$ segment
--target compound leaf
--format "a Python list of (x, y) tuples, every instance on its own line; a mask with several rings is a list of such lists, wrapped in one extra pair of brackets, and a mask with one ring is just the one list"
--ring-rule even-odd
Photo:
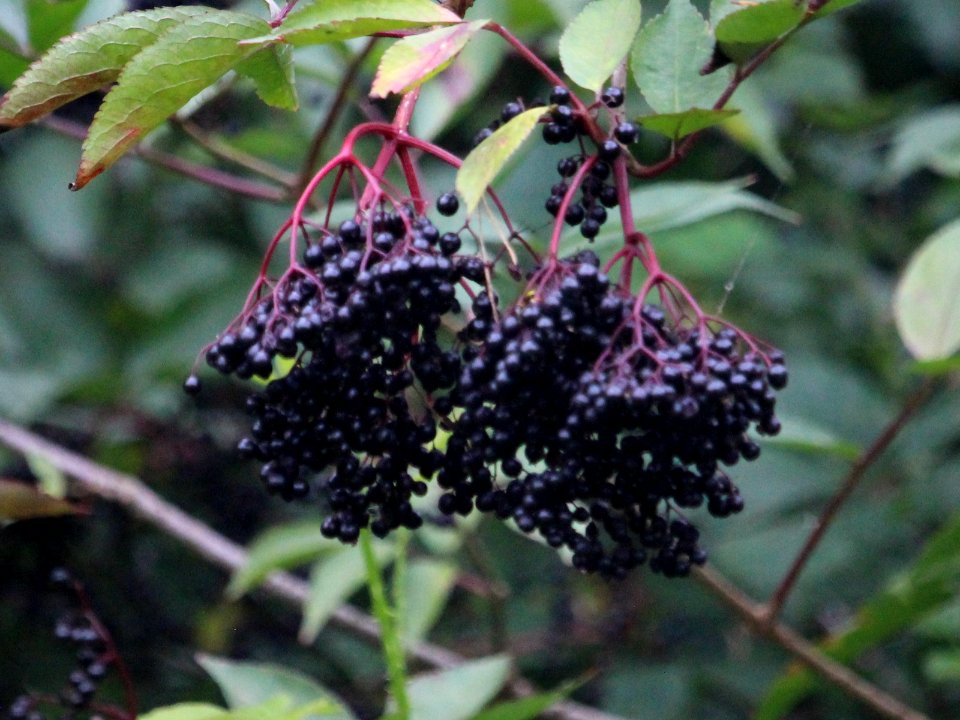
[(152, 44), (167, 30), (194, 17), (210, 13), (206, 8), (159, 8), (154, 10), (128, 13), (108, 18), (64, 38), (33, 64), (17, 79), (12, 88), (0, 101), (0, 125), (17, 127), (37, 119), (65, 104), (116, 80), (127, 63), (144, 48)]
[(429, 0), (322, 0), (293, 13), (270, 35), (253, 39), (252, 43), (266, 43), (285, 42), (295, 45), (304, 45), (326, 43), (369, 35), (379, 32), (407, 29), (438, 24), (461, 23), (461, 19), (456, 14)]
[(432, 78), (446, 68), (474, 35), (484, 27), (488, 20), (478, 20), (441, 28), (401, 39), (392, 45), (384, 54), (380, 62), (371, 92), (374, 97), (385, 97), (391, 93), (406, 92)]
[(708, 24), (689, 0), (671, 0), (665, 11), (647, 23), (638, 34), (631, 55), (631, 65), (636, 82), (650, 106), (658, 113), (680, 113), (695, 108), (710, 108), (728, 83), (728, 73), (723, 71), (704, 76), (699, 71), (711, 57), (714, 45)]
[(613, 72), (629, 51), (641, 23), (641, 4), (639, 0), (595, 0), (583, 8), (568, 26), (559, 40), (559, 52), (564, 71), (573, 81), (585, 88), (596, 91)]
[(473, 212), (487, 188), (509, 159), (533, 130), (544, 113), (544, 108), (534, 108), (516, 116), (483, 141), (465, 159), (456, 176), (456, 189), (465, 202), (468, 214)]
[(718, 110), (694, 108), (683, 112), (652, 115), (639, 118), (636, 122), (646, 128), (675, 140), (723, 122), (739, 112), (738, 110), (730, 109)]
[(954, 221), (929, 237), (913, 255), (897, 288), (894, 300), (894, 315), (901, 338), (915, 358), (928, 361), (946, 359), (960, 349), (960, 221)]
[(72, 189), (79, 189), (110, 166), (132, 146), (205, 87), (259, 49), (241, 47), (237, 41), (261, 35), (269, 26), (266, 21), (250, 15), (228, 11), (215, 11), (190, 18), (167, 31), (155, 42), (134, 56), (121, 72), (116, 85), (107, 95), (95, 117), (83, 146), (80, 166)]

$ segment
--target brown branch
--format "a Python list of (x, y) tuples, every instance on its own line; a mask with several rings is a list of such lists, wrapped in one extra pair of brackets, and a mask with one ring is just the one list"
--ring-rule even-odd
[(774, 592), (765, 609), (768, 622), (773, 622), (780, 613), (799, 576), (840, 510), (862, 479), (867, 471), (887, 449), (900, 432), (931, 397), (938, 381), (929, 377), (904, 403), (900, 410), (869, 447), (855, 461), (837, 491), (821, 513), (814, 528), (797, 554), (789, 569)]
[(172, 123), (181, 129), (195, 142), (214, 157), (234, 164), (242, 168), (274, 181), (288, 188), (293, 188), (298, 178), (295, 174), (275, 165), (256, 156), (234, 147), (212, 133), (208, 132), (190, 120), (180, 120), (172, 119)]
[(882, 715), (893, 720), (930, 720), (927, 716), (909, 707), (857, 674), (849, 668), (828, 657), (813, 644), (785, 625), (768, 619), (766, 608), (748, 597), (732, 583), (714, 570), (709, 568), (694, 568), (694, 574), (697, 579), (739, 615), (755, 633), (778, 644), (801, 662), (852, 697), (856, 698)]
[[(246, 550), (165, 500), (135, 477), (107, 468), (51, 442), (17, 425), (0, 419), (0, 443), (22, 453), (41, 455), (57, 469), (73, 478), (88, 492), (119, 504), (140, 518), (183, 543), (208, 561), (232, 572), (246, 564), (248, 557)], [(276, 572), (267, 579), (263, 587), (268, 593), (301, 609), (309, 597), (309, 584), (288, 573)], [(335, 611), (332, 620), (335, 624), (368, 641), (380, 643), (380, 634), (377, 623), (373, 618), (348, 604)], [(409, 656), (433, 668), (452, 669), (467, 661), (458, 654), (436, 645), (422, 642), (406, 646)], [(626, 720), (571, 701), (562, 701), (541, 715), (554, 720)], [(510, 685), (516, 695), (527, 695), (536, 691), (530, 683), (520, 678)]]
[[(144, 145), (138, 145), (131, 152), (154, 164), (203, 183), (246, 197), (273, 202), (285, 202), (288, 198), (287, 191), (279, 187), (250, 180), (213, 168), (186, 160), (175, 155), (169, 154)], [(86, 137), (87, 129), (83, 125), (51, 115), (39, 123), (65, 136), (81, 140)]]

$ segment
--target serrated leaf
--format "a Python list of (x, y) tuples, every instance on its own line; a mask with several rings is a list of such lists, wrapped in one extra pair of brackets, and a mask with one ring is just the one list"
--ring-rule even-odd
[(326, 43), (370, 35), (376, 33), (434, 25), (463, 22), (456, 14), (429, 0), (322, 0), (291, 14), (271, 35), (252, 39), (251, 43), (264, 43), (285, 42), (295, 45), (304, 45)]
[(642, 13), (640, 0), (595, 0), (585, 6), (567, 27), (559, 40), (559, 53), (564, 72), (579, 85), (593, 91), (598, 91), (628, 53), (641, 24)]
[(582, 684), (582, 681), (570, 681), (553, 690), (535, 695), (501, 703), (479, 713), (471, 720), (531, 720), (565, 698)]
[(155, 709), (147, 713), (138, 716), (138, 720), (218, 720), (229, 716), (228, 711), (215, 705), (203, 703), (181, 703), (174, 705)]
[(17, 127), (43, 116), (67, 103), (117, 80), (123, 67), (144, 48), (154, 43), (164, 32), (193, 17), (209, 13), (209, 8), (159, 8), (154, 10), (128, 13), (108, 18), (63, 39), (29, 67), (0, 102), (0, 125)]
[(456, 189), (465, 202), (468, 215), (474, 211), (487, 188), (514, 153), (533, 130), (544, 113), (544, 108), (534, 108), (518, 115), (503, 125), (471, 151), (464, 161), (456, 176)]
[(960, 349), (960, 221), (955, 221), (930, 236), (912, 256), (896, 290), (894, 301), (894, 315), (901, 338), (914, 357), (921, 360), (938, 360), (948, 358)]
[(228, 598), (237, 598), (259, 585), (273, 572), (279, 570), (287, 570), (314, 561), (324, 553), (334, 551), (342, 547), (337, 541), (326, 538), (321, 534), (318, 522), (305, 521), (270, 528), (262, 533), (251, 543), (247, 562), (234, 573), (225, 592)]
[(309, 677), (299, 672), (280, 666), (264, 663), (234, 661), (198, 653), (196, 661), (211, 677), (218, 686), (230, 708), (241, 708), (258, 705), (280, 696), (296, 706), (311, 704), (311, 711), (308, 717), (321, 717), (331, 720), (355, 720), (354, 716), (329, 691)]
[(717, 110), (694, 108), (686, 111), (675, 113), (666, 113), (641, 117), (637, 119), (637, 124), (674, 140), (682, 138), (688, 135), (719, 124), (740, 112), (734, 109)]
[(47, 0), (27, 0), (26, 9), (29, 41), (34, 51), (40, 53), (51, 47), (55, 42), (68, 33), (72, 31), (79, 16), (87, 6), (89, 0), (67, 0), (63, 2), (52, 3)]
[[(312, 643), (337, 608), (365, 584), (367, 573), (363, 555), (355, 548), (343, 545), (339, 550), (315, 563), (311, 571), (310, 586), (310, 594), (303, 610), (303, 619), (298, 637), (302, 643)], [(375, 557), (381, 566), (387, 563), (393, 556), (395, 550), (392, 546), (377, 542), (374, 547)]]
[(500, 692), (510, 673), (511, 661), (507, 655), (497, 655), (478, 660), (470, 661), (449, 670), (419, 675), (410, 680), (407, 689), (411, 707), (410, 720), (469, 720)]
[(658, 113), (679, 113), (694, 108), (711, 108), (728, 83), (729, 70), (724, 69), (703, 77), (699, 72), (711, 57), (714, 45), (709, 26), (689, 0), (671, 0), (664, 12), (648, 22), (637, 35), (631, 54), (631, 66), (635, 80), (648, 104)]
[[(845, 631), (820, 642), (821, 652), (842, 663), (850, 663), (864, 653), (916, 624), (930, 613), (956, 600), (956, 586), (960, 581), (960, 515), (955, 515), (927, 543), (913, 567), (888, 583), (887, 587), (863, 605)], [(754, 715), (755, 720), (778, 720), (819, 687), (821, 682), (817, 676), (807, 669), (794, 665), (770, 686)]]
[(269, 26), (264, 20), (250, 15), (229, 11), (215, 11), (191, 18), (167, 31), (155, 42), (137, 54), (123, 69), (114, 88), (109, 92), (94, 119), (83, 145), (80, 166), (72, 188), (78, 190), (112, 164), (136, 143), (199, 92), (258, 49), (239, 46), (238, 41), (262, 34)]
[(267, 104), (281, 109), (294, 111), (298, 109), (299, 105), (294, 76), (294, 67), (292, 50), (289, 46), (277, 45), (263, 49), (242, 61), (234, 68), (238, 73), (254, 81), (258, 96)]
[(800, 24), (805, 15), (805, 5), (791, 0), (771, 0), (754, 5), (750, 5), (724, 15), (716, 24), (715, 31), (716, 41), (728, 56), (739, 63), (750, 57), (761, 47), (773, 41)]
[(79, 510), (67, 501), (40, 492), (30, 485), (20, 482), (0, 478), (0, 521), (12, 521), (43, 517), (51, 517), (76, 514)]
[(370, 94), (375, 97), (385, 97), (391, 93), (407, 92), (429, 80), (447, 67), (473, 36), (483, 28), (488, 20), (479, 20), (446, 27), (407, 37), (397, 41), (382, 56)]
[(399, 623), (406, 643), (412, 643), (423, 639), (439, 618), (447, 602), (457, 577), (457, 567), (451, 563), (430, 559), (419, 559), (410, 563), (404, 576), (404, 586), (402, 590), (405, 599), (401, 606), (404, 611)]

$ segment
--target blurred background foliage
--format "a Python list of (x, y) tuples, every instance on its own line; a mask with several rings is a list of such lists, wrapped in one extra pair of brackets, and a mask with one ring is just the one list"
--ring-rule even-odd
[[(952, 0), (869, 0), (799, 32), (733, 99), (743, 113), (707, 135), (687, 161), (666, 176), (638, 186), (637, 204), (667, 269), (689, 285), (702, 304), (786, 351), (792, 382), (781, 398), (784, 438), (766, 443), (761, 461), (732, 471), (748, 504), (742, 516), (702, 523), (713, 564), (758, 599), (770, 594), (857, 451), (868, 445), (919, 379), (891, 321), (891, 297), (898, 274), (923, 239), (960, 215), (960, 6)], [(66, 190), (80, 153), (77, 141), (40, 126), (0, 136), (0, 412), (104, 463), (141, 476), (160, 493), (241, 543), (280, 523), (312, 519), (315, 511), (266, 498), (252, 466), (236, 460), (232, 448), (242, 431), (244, 388), (210, 377), (198, 404), (179, 389), (195, 357), (238, 312), (269, 240), (291, 205), (242, 199), (137, 159), (126, 159), (79, 194)], [(547, 550), (494, 523), (482, 523), (443, 557), (459, 569), (430, 639), (472, 656), (508, 647), (527, 676), (546, 686), (593, 671), (574, 697), (628, 718), (724, 720), (751, 716), (789, 659), (783, 651), (749, 635), (713, 597), (692, 580), (665, 580), (644, 571), (618, 585), (576, 575)], [(225, 577), (172, 541), (101, 501), (88, 516), (22, 521), (0, 529), (0, 705), (25, 688), (57, 689), (70, 662), (50, 633), (58, 601), (44, 588), (48, 568), (64, 563), (82, 577), (134, 674), (144, 709), (185, 699), (217, 699), (216, 689), (191, 659), (196, 650), (280, 663), (312, 674), (349, 701), (361, 718), (377, 716), (383, 670), (376, 650), (333, 628), (306, 647), (295, 642), (300, 618), (262, 598), (225, 599)], [(813, 558), (786, 609), (786, 619), (810, 638), (844, 631), (866, 601), (907, 574), (927, 540), (953, 519), (960, 504), (960, 397), (946, 385), (871, 472)], [(303, 107), (296, 115), (265, 109), (244, 83), (195, 104), (191, 122), (229, 144), (295, 174), (331, 104), (338, 78), (362, 42), (299, 50), (296, 62)], [(879, 685), (936, 718), (960, 716), (960, 578), (955, 571), (904, 623), (905, 630), (871, 643), (856, 667)], [(508, 99), (543, 97), (548, 89), (491, 35), (471, 44), (457, 65), (425, 88), (413, 129), (462, 154)], [(125, 8), (117, 0), (0, 0), (0, 85), (8, 85), (23, 67), (16, 55), (40, 51), (66, 30)], [(554, 59), (559, 32), (583, 4), (574, 0), (477, 0), (473, 14), (500, 20), (546, 57)], [(532, 142), (499, 183), (514, 219), (537, 243), (547, 224), (542, 205), (558, 154)], [(331, 143), (362, 116), (389, 116), (393, 105), (365, 99), (382, 41), (363, 66)], [(835, 690), (821, 690), (790, 711), (790, 719), (868, 718), (870, 713)], [(148, 138), (152, 147), (232, 171), (172, 125)], [(13, 454), (0, 454), (4, 477), (31, 480), (30, 468)], [(436, 195), (452, 185), (450, 173), (425, 165), (426, 185)], [(86, 123), (95, 104), (78, 102), (59, 114), (63, 120)], [(638, 153), (647, 161), (663, 156), (665, 143), (649, 136)], [(414, 554), (437, 554), (437, 544), (420, 542)], [(960, 544), (947, 539), (948, 558), (960, 560)], [(572, 252), (584, 242), (574, 233), (567, 244)], [(595, 249), (614, 247), (601, 236)], [(643, 3), (648, 18), (658, 3)]]

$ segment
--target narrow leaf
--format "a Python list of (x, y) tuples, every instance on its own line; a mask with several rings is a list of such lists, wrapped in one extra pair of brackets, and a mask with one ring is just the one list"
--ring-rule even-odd
[(898, 285), (894, 300), (894, 315), (901, 338), (912, 354), (919, 360), (938, 360), (948, 358), (960, 349), (960, 221), (954, 221), (929, 237), (913, 255)]
[(235, 68), (238, 73), (253, 80), (256, 86), (258, 96), (267, 104), (277, 108), (294, 111), (298, 109), (299, 105), (294, 77), (294, 66), (291, 48), (282, 44), (265, 48), (239, 63)]
[[(352, 547), (344, 546), (341, 549), (315, 563), (311, 572), (310, 587), (310, 595), (304, 607), (303, 619), (298, 638), (303, 643), (312, 643), (335, 611), (366, 583), (366, 568), (362, 554)], [(374, 550), (378, 562), (382, 565), (392, 558), (393, 546), (377, 543)]]
[(468, 214), (473, 212), (487, 188), (514, 153), (533, 130), (544, 113), (544, 108), (536, 108), (523, 112), (502, 126), (473, 150), (465, 159), (456, 176), (456, 189), (465, 202)]
[(259, 586), (273, 571), (290, 569), (314, 561), (323, 553), (333, 551), (341, 547), (337, 541), (326, 538), (321, 534), (318, 523), (311, 521), (307, 521), (270, 528), (259, 535), (251, 544), (247, 563), (234, 573), (226, 590), (226, 595), (230, 598), (238, 598), (251, 589)]
[(228, 711), (217, 706), (205, 703), (182, 703), (174, 705), (155, 709), (147, 713), (138, 716), (139, 720), (218, 720), (229, 716)]
[(472, 717), (497, 695), (509, 676), (511, 664), (510, 657), (503, 655), (498, 655), (465, 663), (453, 669), (434, 673), (423, 674), (412, 678), (408, 685), (408, 693), (411, 706), (410, 720), (466, 720)]
[(355, 720), (354, 716), (325, 688), (304, 674), (273, 664), (234, 661), (198, 653), (196, 660), (218, 685), (230, 709), (254, 706), (280, 696), (286, 698), (288, 702), (298, 706), (307, 704), (324, 703), (324, 710), (314, 709), (311, 714), (334, 720)]
[(195, 95), (256, 50), (239, 46), (239, 40), (260, 35), (269, 27), (265, 21), (250, 15), (228, 11), (216, 11), (191, 18), (164, 33), (157, 41), (136, 55), (123, 69), (115, 87), (109, 92), (95, 117), (83, 146), (81, 161), (73, 189), (79, 189), (107, 168), (148, 133)]
[(473, 36), (483, 28), (488, 20), (479, 20), (442, 28), (404, 38), (393, 44), (384, 54), (380, 62), (371, 92), (373, 97), (385, 97), (391, 93), (406, 92), (430, 79), (445, 69)]
[(682, 138), (688, 135), (719, 124), (737, 114), (739, 110), (731, 109), (718, 110), (694, 108), (681, 112), (645, 116), (638, 119), (637, 123), (646, 128), (675, 140)]
[(798, 25), (804, 18), (805, 8), (803, 3), (797, 3), (793, 0), (770, 0), (758, 4), (750, 5), (724, 15), (716, 24), (715, 33), (717, 42), (731, 60), (742, 61), (748, 58), (761, 47), (775, 40)]
[(795, 451), (823, 455), (832, 455), (848, 461), (854, 461), (860, 455), (861, 449), (855, 444), (841, 439), (829, 431), (814, 423), (801, 418), (790, 417), (789, 419), (781, 415), (784, 430), (776, 436), (763, 439), (763, 444), (775, 446)]
[(405, 580), (402, 590), (404, 597), (403, 608), (405, 613), (399, 622), (407, 643), (415, 642), (423, 639), (439, 618), (447, 602), (457, 577), (457, 567), (451, 563), (428, 559), (420, 559), (410, 563), (404, 576)]
[(144, 48), (156, 41), (162, 33), (191, 18), (211, 12), (206, 8), (160, 8), (148, 11), (128, 13), (108, 18), (63, 39), (29, 67), (0, 102), (0, 125), (20, 126), (45, 115), (68, 102), (98, 89), (116, 80), (125, 64)]
[(570, 681), (553, 690), (535, 695), (498, 704), (476, 715), (472, 720), (531, 720), (561, 701), (583, 683), (579, 681)]
[(12, 480), (0, 478), (0, 521), (12, 521), (42, 517), (50, 517), (75, 514), (79, 511), (69, 502), (40, 492), (30, 485)]
[(631, 66), (636, 82), (648, 103), (658, 113), (679, 113), (694, 108), (711, 108), (729, 81), (727, 69), (704, 76), (699, 72), (712, 55), (714, 43), (707, 23), (689, 0), (671, 0), (664, 12), (647, 23), (637, 36), (631, 55)]
[(795, 173), (793, 166), (782, 150), (776, 120), (767, 98), (750, 83), (745, 83), (737, 90), (736, 103), (739, 114), (723, 122), (723, 130), (736, 142), (749, 151), (757, 155), (782, 182), (787, 183), (793, 180)]
[[(909, 571), (893, 579), (888, 585), (861, 608), (847, 630), (820, 643), (822, 653), (842, 663), (850, 663), (867, 651), (917, 623), (929, 614), (955, 600), (957, 585), (960, 581), (960, 515), (955, 515), (941, 530), (928, 541), (916, 563)], [(755, 713), (754, 720), (778, 720), (821, 685), (818, 677), (804, 667), (793, 666), (771, 685)]]
[(463, 22), (456, 14), (429, 0), (325, 0), (309, 5), (287, 17), (281, 26), (271, 35), (255, 38), (250, 42), (263, 43), (285, 42), (295, 45), (304, 45), (326, 43), (370, 35), (375, 33), (441, 24), (458, 23)]
[(585, 88), (596, 91), (600, 89), (629, 51), (641, 23), (641, 0), (595, 0), (585, 6), (567, 27), (559, 41), (559, 52), (564, 71), (573, 81)]

